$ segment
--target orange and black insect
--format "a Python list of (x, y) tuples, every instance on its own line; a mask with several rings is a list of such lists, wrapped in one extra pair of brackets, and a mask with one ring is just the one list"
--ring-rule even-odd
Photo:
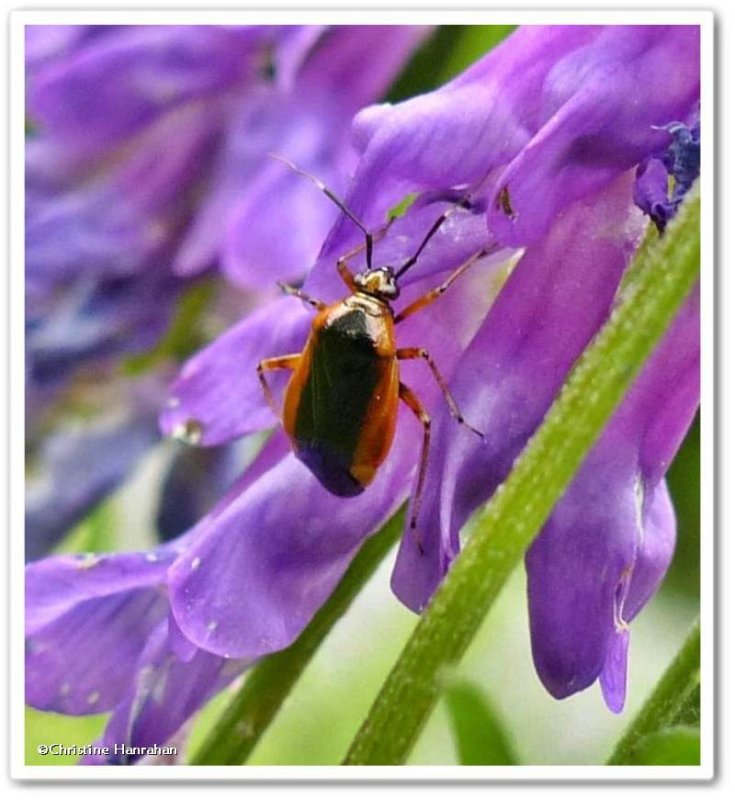
[[(281, 416), (264, 373), (284, 369), (292, 370), (283, 405), (282, 422), (297, 457), (305, 463), (325, 488), (337, 496), (354, 497), (366, 488), (389, 453), (395, 432), (399, 399), (407, 405), (423, 426), (424, 436), (410, 525), (415, 531), (428, 462), (431, 419), (416, 395), (399, 378), (399, 360), (424, 359), (438, 384), (455, 420), (482, 436), (464, 420), (443, 377), (427, 350), (421, 347), (397, 348), (394, 327), (435, 300), (475, 262), (488, 253), (481, 249), (453, 271), (446, 281), (395, 314), (391, 304), (400, 297), (399, 278), (416, 263), (421, 253), (456, 205), (446, 210), (429, 229), (414, 254), (399, 267), (373, 266), (373, 243), (386, 232), (391, 222), (374, 235), (323, 182), (278, 157), (295, 171), (313, 181), (362, 231), (366, 241), (337, 261), (337, 269), (350, 294), (332, 305), (313, 299), (299, 289), (281, 284), (284, 290), (318, 309), (303, 352), (265, 359), (258, 364), (257, 371), (267, 399), (277, 416)], [(364, 251), (366, 255), (366, 269), (353, 275), (348, 260)]]

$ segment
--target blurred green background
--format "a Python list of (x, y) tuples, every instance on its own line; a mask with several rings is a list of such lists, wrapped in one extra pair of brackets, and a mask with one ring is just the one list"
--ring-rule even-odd
[[(596, 686), (562, 702), (550, 698), (537, 679), (531, 659), (523, 569), (519, 568), (506, 586), (456, 673), (445, 676), (453, 701), (439, 704), (409, 760), (414, 764), (460, 764), (454, 730), (482, 728), (480, 735), (494, 729), (495, 763), (552, 764), (602, 764), (680, 646), (699, 609), (699, 425), (696, 421), (668, 475), (679, 522), (679, 537), (675, 560), (660, 592), (632, 625), (628, 700), (623, 715), (609, 713)], [(392, 596), (389, 586), (392, 554), (323, 644), (254, 753), (249, 763), (277, 765), (338, 764), (417, 619)], [(151, 487), (157, 486), (178, 442), (162, 442), (125, 486), (105, 502), (67, 538), (60, 549), (67, 552), (146, 548), (156, 541)], [(432, 89), (458, 73), (510, 33), (512, 26), (441, 27), (413, 58), (386, 98), (393, 101)], [(28, 710), (26, 724), (26, 763), (51, 766), (51, 760), (36, 754), (40, 743), (85, 744), (99, 736), (106, 716), (67, 717)], [(195, 750), (235, 689), (234, 685), (212, 701), (196, 720), (189, 747)], [(471, 752), (472, 742), (462, 754), (463, 763), (479, 763), (487, 754)], [(76, 756), (53, 757), (53, 766), (76, 763)], [(484, 717), (481, 699), (489, 705)]]

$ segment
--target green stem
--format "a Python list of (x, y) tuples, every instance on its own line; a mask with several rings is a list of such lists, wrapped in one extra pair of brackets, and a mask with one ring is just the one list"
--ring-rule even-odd
[(437, 674), (447, 665), (459, 661), (500, 590), (535, 537), (650, 354), (697, 281), (699, 265), (699, 192), (696, 188), (685, 203), (663, 239), (646, 239), (632, 266), (635, 276), (619, 297), (619, 303), (598, 335), (583, 354), (540, 426), (516, 462), (509, 477), (492, 498), (468, 542), (434, 596), (382, 688), (346, 756), (344, 764), (400, 764), (405, 761), (436, 702), (440, 687)]
[(641, 710), (617, 744), (607, 764), (614, 765), (632, 764), (631, 757), (640, 741), (645, 737), (651, 734), (678, 724), (690, 714), (689, 705), (693, 696), (697, 698), (700, 679), (700, 625), (698, 620), (681, 648)]
[(347, 610), (361, 589), (372, 575), (399, 537), (403, 527), (404, 510), (392, 517), (379, 532), (366, 541), (328, 600), (292, 645), (263, 659), (252, 669), (241, 688), (189, 763), (201, 765), (233, 765), (245, 762), (276, 715), (282, 704), (323, 640)]

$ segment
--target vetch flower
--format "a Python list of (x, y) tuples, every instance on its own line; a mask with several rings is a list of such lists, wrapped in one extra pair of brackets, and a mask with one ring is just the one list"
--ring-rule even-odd
[[(167, 570), (198, 534), (196, 528), (181, 538), (147, 552), (54, 556), (26, 566), (26, 702), (33, 707), (72, 715), (112, 712), (99, 745), (116, 746), (144, 747), (168, 742), (204, 702), (242, 673), (249, 662), (221, 657), (197, 648), (183, 636), (171, 615), (166, 590)], [(266, 446), (230, 491), (239, 494), (283, 453), (277, 443)], [(112, 758), (108, 761), (89, 755), (84, 763), (127, 763), (138, 759)], [(217, 505), (202, 519), (201, 524), (219, 513)], [(195, 572), (200, 563), (192, 559), (188, 567)], [(220, 502), (226, 504), (231, 497), (227, 493)]]
[[(275, 278), (300, 278), (314, 256), (335, 215), (335, 210), (305, 201), (303, 182), (267, 157), (268, 151), (280, 151), (325, 174), (336, 186), (342, 185), (354, 157), (346, 135), (355, 110), (379, 97), (428, 30), (422, 27), (220, 26), (26, 26), (27, 111), (30, 133), (26, 146), (26, 321), (27, 413), (29, 440), (35, 449), (57, 408), (80, 394), (79, 379), (106, 381), (118, 376), (121, 360), (152, 349), (169, 328), (182, 295), (195, 285), (198, 276), (219, 266), (242, 287), (274, 289)], [(63, 472), (51, 477), (63, 493), (99, 499), (102, 482), (68, 489)], [(30, 528), (29, 534), (39, 545), (54, 538)], [(240, 314), (253, 304), (253, 297), (242, 294)], [(103, 463), (85, 474), (106, 473)], [(74, 518), (91, 507), (79, 505)], [(104, 452), (91, 447), (87, 458)], [(287, 225), (298, 218), (296, 234)]]
[[(418, 532), (406, 531), (394, 571), (392, 587), (401, 600), (417, 611), (425, 606), (459, 550), (459, 531), (471, 512), (492, 495), (557, 394), (570, 367), (612, 311), (625, 269), (642, 237), (646, 220), (634, 203), (635, 167), (667, 147), (669, 122), (690, 118), (698, 102), (698, 32), (695, 27), (571, 27), (522, 29), (443, 89), (396, 105), (371, 107), (357, 116), (353, 132), (361, 153), (347, 196), (348, 205), (374, 230), (385, 224), (387, 211), (412, 192), (419, 198), (376, 247), (375, 263), (398, 265), (413, 253), (439, 214), (469, 190), (469, 208), (456, 207), (403, 281), (401, 303), (409, 304), (480, 248), (490, 251), (430, 309), (398, 327), (398, 345), (426, 347), (444, 373), (466, 419), (485, 434), (483, 440), (456, 424), (425, 364), (407, 365), (401, 376), (421, 397), (433, 418), (429, 471)], [(420, 446), (420, 427), (406, 409), (401, 410), (392, 452), (364, 493), (348, 500), (331, 495), (290, 451), (282, 430), (275, 432), (245, 478), (190, 533), (165, 547), (166, 571), (134, 574), (138, 583), (120, 585), (120, 594), (165, 585), (165, 603), (152, 603), (142, 632), (122, 611), (111, 631), (130, 623), (137, 670), (136, 688), (123, 680), (107, 705), (123, 711), (107, 731), (135, 730), (136, 742), (173, 735), (173, 721), (155, 729), (153, 705), (167, 696), (156, 687), (157, 664), (175, 664), (173, 685), (195, 685), (188, 713), (218, 685), (227, 664), (243, 664), (291, 644), (329, 595), (361, 544), (411, 493)], [(556, 696), (580, 690), (600, 676), (610, 707), (622, 705), (628, 622), (654, 590), (668, 561), (674, 529), (662, 476), (693, 413), (697, 393), (691, 382), (698, 318), (695, 297), (652, 360), (527, 557), (534, 655), (543, 681)], [(189, 360), (174, 383), (161, 423), (164, 433), (184, 432), (204, 446), (218, 445), (274, 424), (254, 372), (259, 359), (301, 350), (312, 318), (293, 297), (265, 305)], [(332, 228), (304, 289), (325, 302), (345, 294), (334, 262), (360, 242), (360, 232), (344, 218)], [(57, 641), (75, 606), (58, 588), (44, 601), (33, 600), (50, 641)], [(53, 709), (64, 675), (59, 667), (34, 695)], [(566, 563), (546, 541), (567, 549), (579, 546), (570, 589)], [(616, 487), (603, 505), (595, 501), (606, 482)], [(579, 604), (567, 630), (565, 616), (572, 602)], [(325, 197), (308, 201), (331, 209)]]
[[(638, 168), (635, 195), (635, 203), (650, 216), (660, 232), (664, 231), (666, 224), (676, 212), (682, 200), (699, 174), (700, 162), (700, 131), (699, 114), (697, 109), (696, 121), (691, 127), (679, 122), (673, 122), (664, 127), (671, 134), (671, 142), (665, 151), (644, 161)], [(673, 188), (670, 192), (669, 178), (673, 179)]]
[[(433, 312), (414, 317), (399, 331), (399, 344), (425, 345), (447, 376), (464, 416), (485, 433), (484, 442), (456, 426), (428, 378), (415, 370), (406, 379), (426, 401), (434, 420), (427, 491), (419, 523), (421, 548), (410, 531), (403, 539), (393, 579), (394, 592), (416, 611), (424, 607), (459, 549), (459, 531), (470, 513), (493, 493), (545, 413), (573, 363), (611, 312), (624, 270), (642, 237), (645, 221), (634, 203), (634, 168), (668, 143), (667, 123), (688, 117), (698, 105), (698, 29), (689, 27), (524, 28), (444, 88), (398, 105), (369, 108), (355, 119), (355, 140), (363, 152), (346, 202), (373, 229), (384, 223), (386, 210), (413, 191), (446, 194), (459, 187), (478, 186), (473, 212), (455, 212), (403, 283), (407, 303), (481, 246), (493, 246), (495, 254), (464, 285), (454, 285)], [(406, 495), (418, 453), (416, 425), (401, 418), (394, 448), (372, 487), (348, 502), (329, 495), (291, 454), (214, 520), (192, 547), (202, 565), (193, 575), (182, 558), (170, 570), (172, 611), (185, 634), (201, 648), (251, 658), (290, 643), (332, 589), (358, 545)], [(599, 644), (592, 660), (585, 656), (584, 625), (562, 642), (539, 616), (539, 604), (562, 626), (567, 602), (558, 605), (550, 588), (532, 595), (534, 649), (542, 679), (558, 695), (583, 688), (602, 673), (610, 707), (619, 707), (623, 649), (609, 626), (631, 617), (661, 578), (673, 533), (660, 476), (641, 490), (639, 467), (631, 457), (616, 476), (627, 501), (608, 505), (599, 553), (615, 549), (607, 537), (624, 530), (628, 549), (621, 573), (619, 553), (608, 561), (609, 583), (596, 588), (595, 608), (607, 608), (607, 616), (584, 618)], [(214, 444), (259, 428), (268, 416), (252, 370), (260, 358), (300, 350), (310, 319), (300, 308), (287, 317), (285, 300), (238, 326), (190, 361), (172, 388), (172, 405), (161, 419), (165, 432), (185, 423), (198, 425), (202, 444)], [(333, 230), (304, 286), (309, 294), (330, 301), (345, 293), (333, 268), (337, 258), (359, 242), (359, 232), (344, 218)], [(379, 246), (376, 263), (401, 263), (444, 205), (437, 201), (408, 211)], [(491, 294), (485, 287), (511, 251), (520, 248), (522, 255), (490, 309)], [(691, 402), (677, 407), (676, 430), (684, 432), (695, 409)], [(567, 536), (584, 543), (588, 528), (580, 511)], [(630, 572), (630, 585), (641, 587), (635, 600), (618, 588)], [(579, 581), (580, 597), (595, 587), (581, 578), (598, 567), (591, 561)], [(656, 404), (646, 410), (648, 425), (662, 424)], [(529, 557), (530, 582), (536, 586), (535, 558)], [(595, 506), (589, 498), (584, 511), (594, 520)], [(669, 460), (678, 439), (665, 445)], [(475, 213), (485, 198), (486, 218)], [(212, 616), (219, 622), (215, 632), (207, 628)], [(642, 524), (628, 509), (641, 508)], [(219, 387), (234, 388), (237, 402)], [(649, 537), (635, 549), (641, 530)], [(584, 671), (570, 667), (585, 660)]]

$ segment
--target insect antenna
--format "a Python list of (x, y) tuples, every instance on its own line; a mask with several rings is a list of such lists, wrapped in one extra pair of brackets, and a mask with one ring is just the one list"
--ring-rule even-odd
[(373, 235), (362, 222), (347, 206), (344, 201), (333, 192), (319, 179), (313, 175), (299, 168), (295, 164), (279, 154), (270, 152), (269, 156), (283, 163), (296, 173), (308, 179), (318, 187), (364, 234), (366, 242), (366, 260), (368, 269), (372, 269), (373, 241)]

